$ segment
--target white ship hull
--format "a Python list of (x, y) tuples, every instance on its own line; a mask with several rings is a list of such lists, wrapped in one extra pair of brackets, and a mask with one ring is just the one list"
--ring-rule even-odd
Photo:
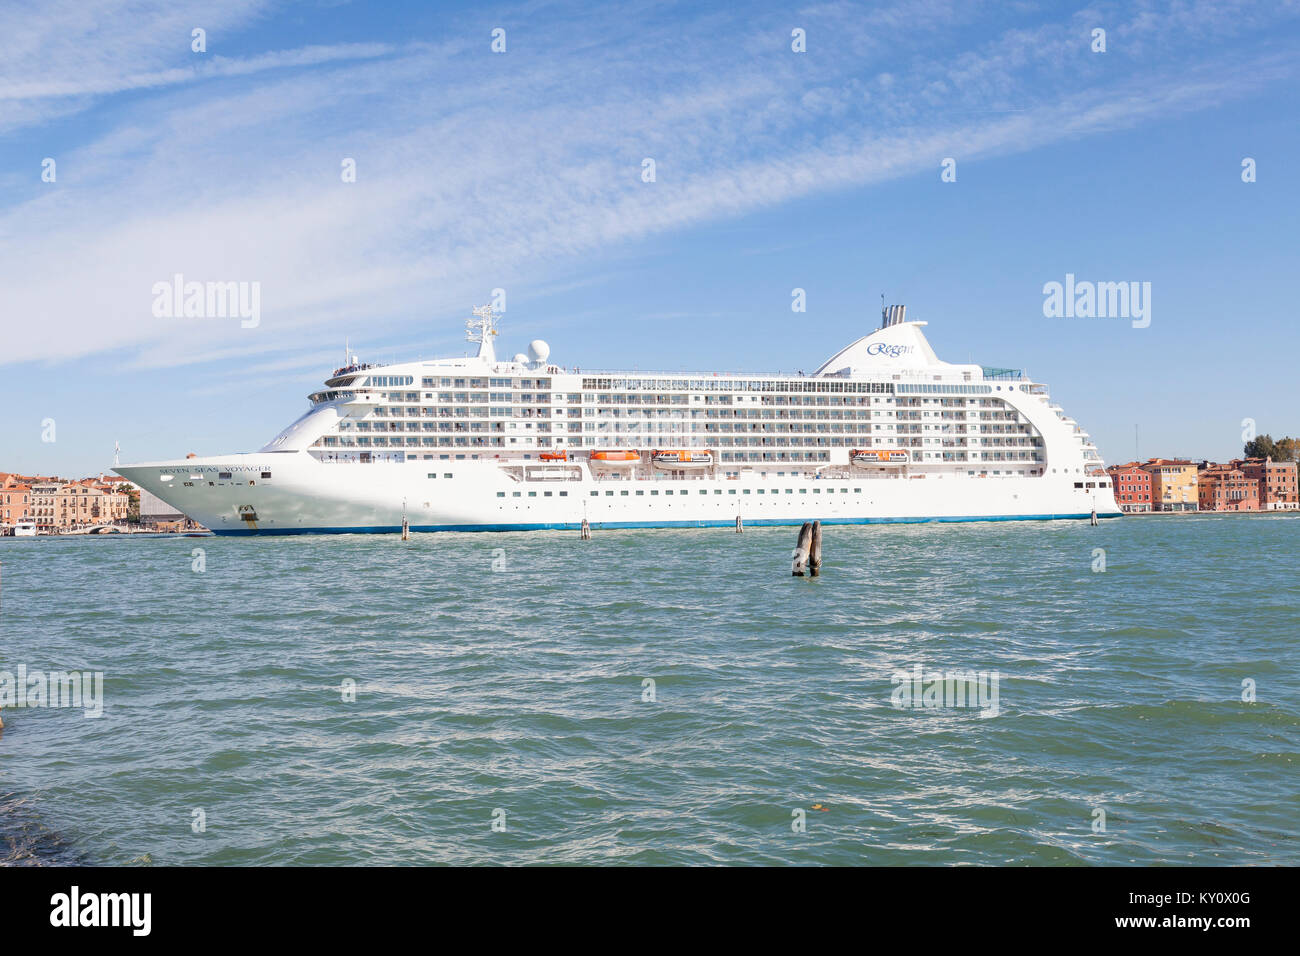
[(219, 535), (399, 532), (405, 515), (412, 531), (514, 531), (579, 528), (584, 518), (595, 528), (709, 527), (734, 525), (738, 515), (749, 526), (798, 524), (808, 520), (847, 524), (998, 520), (1046, 520), (1120, 516), (1110, 488), (1077, 489), (1068, 477), (874, 477), (858, 476), (813, 478), (742, 475), (738, 478), (632, 479), (596, 478), (581, 464), (578, 480), (514, 480), (494, 461), (323, 462), (306, 452), (255, 454), (119, 467), (125, 477), (157, 495)]

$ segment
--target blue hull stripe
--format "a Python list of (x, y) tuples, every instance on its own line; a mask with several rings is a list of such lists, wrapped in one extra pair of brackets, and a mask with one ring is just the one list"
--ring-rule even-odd
[[(945, 517), (866, 518), (801, 518), (779, 519), (743, 518), (746, 527), (802, 525), (806, 520), (820, 520), (823, 525), (844, 524), (912, 524), (942, 522), (960, 522), (1089, 519), (1092, 513)], [(415, 533), (438, 532), (510, 532), (552, 530), (580, 530), (580, 522), (486, 524), (480, 525), (412, 525), (409, 530)], [(337, 527), (251, 530), (213, 529), (214, 534), (222, 536), (245, 536), (311, 534), (362, 534), (401, 533), (399, 526)], [(592, 530), (611, 529), (692, 528), (735, 527), (734, 517), (728, 520), (633, 521), (589, 521)], [(1098, 519), (1122, 517), (1119, 513), (1098, 514)]]

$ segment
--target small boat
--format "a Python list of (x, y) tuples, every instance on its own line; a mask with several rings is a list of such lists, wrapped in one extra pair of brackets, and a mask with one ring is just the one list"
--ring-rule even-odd
[(590, 460), (606, 463), (632, 463), (640, 460), (640, 453), (636, 450), (613, 450), (611, 451), (596, 451), (591, 453)]
[(37, 532), (35, 522), (17, 522), (13, 527), (13, 536), (36, 536)]
[(713, 462), (712, 452), (704, 451), (676, 450), (654, 450), (652, 454), (652, 459), (656, 467), (675, 470), (709, 467)]
[(854, 464), (909, 464), (910, 457), (907, 451), (898, 450), (854, 449), (850, 455)]
[(541, 452), (538, 459), (545, 461), (567, 461), (567, 454), (564, 450), (557, 452)]

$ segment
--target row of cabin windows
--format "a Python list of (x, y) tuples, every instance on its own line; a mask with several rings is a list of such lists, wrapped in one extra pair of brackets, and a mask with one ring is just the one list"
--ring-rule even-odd
[[(619, 496), (627, 496), (632, 493), (627, 490), (618, 491)], [(650, 490), (649, 494), (656, 497), (660, 494), (660, 490)], [(674, 490), (664, 490), (664, 495), (671, 496), (675, 494)], [(821, 488), (813, 488), (811, 493), (818, 494), (823, 493)], [(589, 496), (596, 497), (600, 495), (600, 491), (590, 491)], [(676, 493), (683, 495), (691, 494), (688, 488)], [(751, 494), (752, 489), (739, 489), (742, 494)], [(709, 491), (701, 488), (696, 494), (707, 495)], [(634, 495), (641, 496), (647, 493), (643, 490), (636, 490)], [(734, 495), (738, 493), (738, 489), (728, 489), (728, 494)], [(506, 497), (506, 492), (497, 492), (495, 496), (502, 498)], [(511, 497), (522, 497), (522, 492), (512, 492)], [(526, 494), (533, 498), (539, 494), (535, 491), (531, 491)], [(615, 496), (615, 491), (607, 490), (605, 496)], [(761, 495), (767, 493), (765, 489), (757, 489), (756, 493)], [(714, 489), (713, 494), (722, 495), (722, 489)], [(839, 488), (841, 493), (849, 493), (849, 488)], [(795, 494), (794, 489), (786, 489), (785, 494)], [(562, 497), (568, 496), (568, 492), (562, 491), (557, 494)], [(853, 488), (854, 493), (861, 493), (862, 488)], [(807, 493), (809, 489), (798, 489), (798, 493)], [(543, 496), (550, 497), (552, 492), (543, 492)], [(826, 493), (833, 493), (835, 489), (828, 489)], [(772, 494), (777, 494), (778, 490), (772, 490)]]
[(868, 382), (846, 382), (827, 379), (808, 379), (797, 381), (721, 379), (639, 379), (583, 378), (583, 390), (626, 390), (712, 392), (798, 392), (871, 393), (892, 394), (895, 389), (894, 383)]
[[(550, 378), (528, 379), (491, 378), (460, 378), (444, 377), (440, 378), (422, 377), (422, 388), (444, 387), (461, 388), (498, 388), (551, 389), (551, 382)], [(406, 384), (410, 384), (409, 377)]]

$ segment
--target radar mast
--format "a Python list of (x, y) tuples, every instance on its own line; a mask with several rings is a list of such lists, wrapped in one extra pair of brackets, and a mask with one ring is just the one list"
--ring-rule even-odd
[(472, 309), (473, 317), (466, 322), (467, 341), (480, 345), (478, 357), (490, 364), (496, 362), (493, 339), (498, 333), (495, 327), (497, 315), (490, 304)]

